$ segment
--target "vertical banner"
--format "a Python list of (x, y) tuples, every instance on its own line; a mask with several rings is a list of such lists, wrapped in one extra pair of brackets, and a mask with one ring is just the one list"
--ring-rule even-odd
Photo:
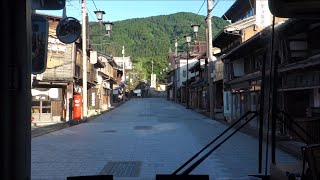
[(271, 25), (272, 23), (272, 15), (269, 9), (268, 2), (268, 0), (259, 0), (257, 1), (256, 2), (256, 25), (259, 26), (265, 27)]
[(224, 109), (224, 116), (227, 117), (231, 117), (231, 110), (232, 106), (231, 108), (232, 102), (231, 104), (232, 99), (232, 95), (230, 91), (224, 91), (223, 93)]
[(96, 101), (95, 92), (92, 92), (91, 103), (93, 104), (90, 104), (94, 107), (95, 107)]

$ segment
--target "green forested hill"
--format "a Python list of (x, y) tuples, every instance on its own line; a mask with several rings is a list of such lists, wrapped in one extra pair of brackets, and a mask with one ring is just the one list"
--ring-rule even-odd
[[(160, 73), (167, 65), (167, 57), (170, 47), (174, 52), (174, 44), (175, 38), (181, 39), (178, 42), (179, 46), (179, 50), (183, 50), (184, 46), (184, 40), (183, 36), (192, 33), (191, 24), (200, 24), (201, 26), (199, 30), (199, 39), (205, 39), (205, 26), (206, 28), (205, 16), (198, 15), (191, 13), (182, 12), (169, 15), (165, 15), (142, 18), (131, 19), (115, 22), (112, 30), (111, 37), (101, 37), (95, 36), (91, 37), (90, 44), (98, 50), (103, 51), (114, 56), (121, 56), (121, 52), (122, 46), (125, 46), (125, 56), (131, 56), (135, 66), (135, 70), (140, 72), (140, 78), (150, 79), (151, 69), (151, 62), (154, 61), (154, 73), (158, 75), (158, 80), (163, 81), (163, 77)], [(217, 17), (213, 17), (212, 20), (213, 36), (217, 34), (228, 23), (222, 19)], [(103, 28), (91, 23), (90, 28), (90, 34), (101, 34), (105, 32)], [(94, 45), (102, 43), (106, 45)]]

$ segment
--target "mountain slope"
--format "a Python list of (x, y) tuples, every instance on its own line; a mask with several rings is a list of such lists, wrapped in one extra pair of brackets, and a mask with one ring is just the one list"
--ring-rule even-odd
[[(96, 49), (104, 51), (115, 56), (122, 56), (121, 53), (122, 46), (125, 46), (125, 56), (131, 56), (136, 68), (144, 73), (146, 78), (150, 77), (151, 71), (151, 62), (154, 61), (154, 73), (158, 74), (158, 79), (163, 80), (163, 76), (159, 73), (167, 66), (167, 54), (170, 49), (174, 50), (174, 44), (175, 38), (178, 38), (179, 50), (184, 50), (184, 40), (183, 36), (187, 34), (191, 34), (192, 32), (191, 24), (200, 24), (199, 33), (199, 40), (205, 40), (205, 26), (206, 28), (205, 16), (197, 15), (193, 13), (181, 12), (175, 14), (155, 16), (144, 18), (129, 19), (115, 22), (112, 30), (111, 37), (95, 37), (91, 38), (90, 43), (95, 44), (105, 43), (107, 45), (96, 46)], [(229, 22), (217, 17), (213, 17), (212, 21), (213, 37)], [(91, 26), (90, 34), (96, 34), (99, 32), (104, 32), (104, 30), (99, 28), (99, 26)]]

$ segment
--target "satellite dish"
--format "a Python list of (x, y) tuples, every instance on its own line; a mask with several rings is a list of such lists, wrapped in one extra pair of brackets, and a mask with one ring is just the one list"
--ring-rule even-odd
[(72, 17), (66, 17), (60, 21), (56, 29), (56, 34), (59, 40), (62, 42), (67, 44), (75, 42), (80, 36), (81, 34), (81, 26), (80, 22), (76, 19)]

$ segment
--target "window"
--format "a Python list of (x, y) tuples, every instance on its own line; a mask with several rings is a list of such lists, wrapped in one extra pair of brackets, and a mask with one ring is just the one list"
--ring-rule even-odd
[(34, 96), (36, 97), (32, 97), (32, 113), (51, 113), (51, 101), (50, 101), (48, 96)]

